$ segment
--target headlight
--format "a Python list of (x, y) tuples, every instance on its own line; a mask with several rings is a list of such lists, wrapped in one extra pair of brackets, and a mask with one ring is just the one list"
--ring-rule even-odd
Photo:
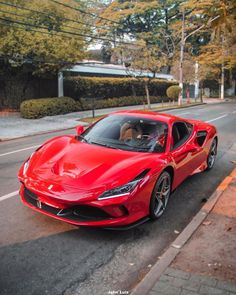
[(138, 184), (146, 175), (150, 170), (151, 169), (146, 169), (140, 173), (137, 177), (128, 183), (122, 186), (117, 187), (113, 189), (109, 190), (105, 192), (100, 196), (99, 195), (98, 200), (108, 199), (113, 198), (124, 196), (126, 196), (130, 194)]
[(24, 177), (27, 171), (29, 166), (29, 163), (30, 157), (25, 163), (23, 167), (23, 173)]
[(128, 183), (124, 185), (107, 191), (100, 196), (99, 196), (98, 200), (108, 199), (111, 198), (123, 196), (129, 195), (130, 193), (136, 186), (141, 180), (140, 178), (139, 180), (135, 180)]
[(28, 169), (30, 161), (35, 152), (34, 151), (25, 163), (23, 167), (23, 175), (25, 176), (26, 173)]

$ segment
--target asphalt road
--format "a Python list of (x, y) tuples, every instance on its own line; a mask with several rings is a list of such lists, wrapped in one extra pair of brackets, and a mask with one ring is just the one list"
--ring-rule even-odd
[(217, 126), (219, 133), (219, 149), (216, 165), (212, 171), (195, 175), (187, 179), (173, 194), (167, 210), (161, 219), (155, 222), (148, 222), (132, 230), (119, 232), (85, 228), (77, 228), (37, 213), (27, 208), (22, 205), (16, 192), (19, 187), (17, 172), (21, 164), (35, 148), (47, 139), (60, 134), (75, 133), (71, 130), (29, 137), (0, 143), (0, 220), (1, 224), (0, 245), (0, 295), (16, 295), (47, 294), (51, 295), (64, 294), (71, 295), (80, 294), (101, 295), (106, 294), (110, 291), (129, 290), (141, 279), (167, 247), (177, 237), (175, 231), (181, 232), (221, 181), (235, 166), (231, 161), (236, 159), (236, 103), (223, 103), (219, 104), (204, 105), (187, 109), (167, 111), (183, 117), (208, 121)]

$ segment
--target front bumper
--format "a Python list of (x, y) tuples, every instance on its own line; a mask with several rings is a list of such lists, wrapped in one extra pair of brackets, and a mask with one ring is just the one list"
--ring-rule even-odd
[[(107, 208), (97, 207), (90, 204), (78, 204), (69, 206), (67, 205), (61, 204), (51, 200), (46, 196), (39, 195), (38, 193), (28, 189), (22, 184), (20, 190), (20, 194), (22, 202), (27, 206), (34, 210), (46, 215), (71, 224), (79, 226), (102, 227), (123, 227), (132, 224), (145, 217), (145, 215), (142, 211), (134, 212), (132, 215), (122, 204), (114, 205), (114, 208), (107, 210)], [(110, 212), (114, 213), (113, 216), (109, 214)]]

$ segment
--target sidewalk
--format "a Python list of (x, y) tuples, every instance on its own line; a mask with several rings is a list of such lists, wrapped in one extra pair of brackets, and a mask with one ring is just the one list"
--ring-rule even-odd
[[(0, 141), (11, 139), (43, 133), (73, 128), (79, 124), (83, 125), (87, 125), (87, 123), (81, 122), (79, 120), (86, 117), (92, 117), (92, 111), (91, 110), (87, 111), (83, 111), (71, 113), (63, 115), (50, 116), (39, 119), (33, 119), (35, 120), (21, 118), (19, 113), (0, 114)], [(122, 110), (137, 109), (143, 109), (143, 106), (139, 105), (131, 106), (111, 108), (101, 109), (95, 110), (95, 116), (105, 115), (111, 112)], [(168, 103), (164, 103), (164, 107), (160, 111), (168, 110), (173, 108), (173, 105), (168, 105)], [(151, 104), (153, 109), (162, 107), (162, 103)], [(191, 104), (183, 107), (195, 107)], [(174, 108), (177, 106), (175, 104)]]
[[(167, 251), (170, 255), (163, 255), (153, 268), (156, 267), (152, 274), (148, 274), (136, 288), (132, 294), (137, 295), (145, 294), (152, 295), (236, 295), (236, 168), (230, 176), (223, 181), (216, 191), (193, 220), (192, 227), (188, 226), (179, 236)], [(163, 267), (164, 261), (169, 259), (166, 264), (167, 268)], [(201, 215), (203, 216), (199, 224), (197, 220)], [(156, 274), (156, 281), (152, 280)]]

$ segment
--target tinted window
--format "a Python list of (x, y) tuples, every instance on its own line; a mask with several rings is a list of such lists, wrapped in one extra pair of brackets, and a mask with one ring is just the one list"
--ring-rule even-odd
[(90, 144), (95, 144), (105, 146), (111, 148), (116, 148), (125, 150), (145, 152), (156, 152), (160, 153), (165, 151), (167, 136), (168, 126), (163, 122), (154, 120), (150, 120), (145, 118), (122, 115), (111, 115), (99, 121), (94, 125), (87, 129), (82, 135), (77, 137), (78, 140), (86, 142)]
[(175, 149), (183, 144), (189, 137), (192, 131), (192, 125), (184, 122), (176, 122), (173, 124), (172, 131), (172, 149)]
[(205, 131), (198, 131), (197, 134), (197, 142), (199, 146), (202, 146), (204, 142), (207, 135), (207, 132)]

